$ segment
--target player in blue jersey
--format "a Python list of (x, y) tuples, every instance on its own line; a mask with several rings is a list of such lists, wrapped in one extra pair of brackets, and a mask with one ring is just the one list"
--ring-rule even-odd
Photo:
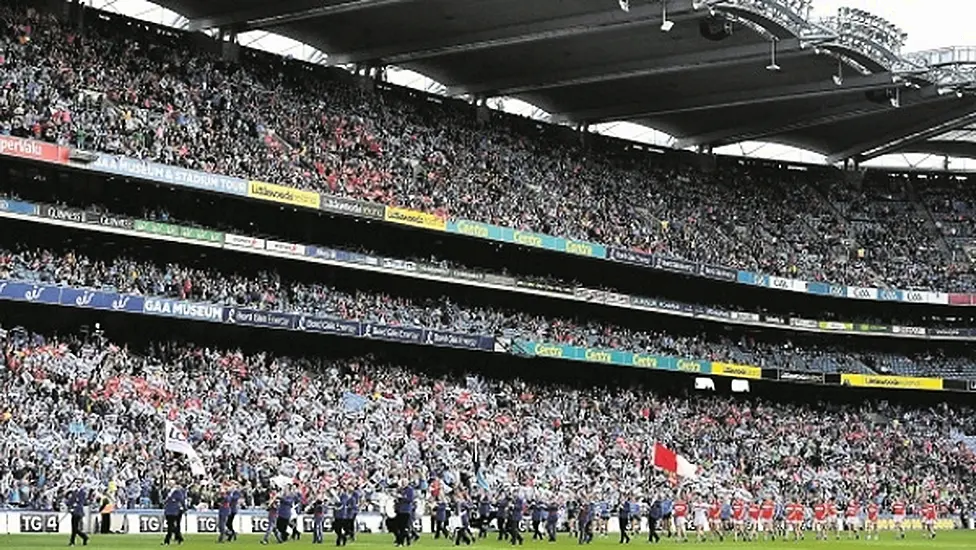
[(261, 544), (267, 545), (272, 534), (273, 534), (278, 542), (282, 542), (278, 535), (277, 516), (278, 518), (278, 505), (277, 498), (272, 498), (267, 507), (268, 521), (264, 536), (261, 542)]

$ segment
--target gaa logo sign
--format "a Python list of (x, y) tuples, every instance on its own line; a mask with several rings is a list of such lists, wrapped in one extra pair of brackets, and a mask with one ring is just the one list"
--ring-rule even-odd
[(197, 518), (197, 533), (214, 533), (218, 532), (218, 519), (213, 516), (201, 516)]
[(20, 532), (25, 533), (57, 533), (59, 530), (59, 523), (57, 515), (51, 514), (37, 515), (39, 514), (25, 514), (20, 516)]
[(163, 532), (164, 521), (161, 515), (139, 515), (139, 533), (158, 533)]

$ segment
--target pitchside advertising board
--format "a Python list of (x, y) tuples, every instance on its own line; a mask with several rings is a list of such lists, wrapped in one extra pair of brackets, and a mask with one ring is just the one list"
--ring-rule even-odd
[[(71, 516), (67, 513), (39, 512), (0, 512), (0, 535), (11, 534), (50, 534), (54, 533), (71, 534)], [(162, 535), (166, 530), (165, 518), (161, 510), (132, 510), (113, 513), (111, 517), (111, 532), (129, 534)], [(218, 515), (212, 511), (201, 512), (189, 511), (181, 520), (183, 532), (188, 534), (209, 533), (218, 533)], [(266, 511), (244, 511), (236, 516), (233, 526), (236, 532), (244, 533), (265, 534), (269, 522)], [(382, 532), (385, 519), (380, 513), (365, 512), (358, 515), (357, 525), (360, 532)], [(84, 532), (97, 533), (100, 516), (93, 513), (84, 518)], [(310, 533), (314, 531), (314, 519), (310, 516), (297, 515), (299, 525), (303, 532)], [(418, 529), (429, 530), (431, 517), (425, 516), (417, 521)], [(332, 529), (331, 517), (325, 517), (323, 528), (328, 532)]]
[[(36, 512), (0, 512), (0, 535), (13, 534), (71, 534), (71, 517), (66, 513)], [(165, 531), (165, 518), (159, 510), (134, 510), (112, 513), (112, 532), (124, 534), (162, 535)], [(218, 519), (215, 511), (198, 512), (190, 511), (182, 519), (182, 531), (186, 534), (214, 534), (218, 532)], [(268, 530), (269, 522), (265, 511), (242, 511), (234, 520), (234, 531), (262, 535)], [(385, 516), (375, 512), (359, 513), (357, 524), (358, 532), (385, 533)], [(314, 519), (307, 515), (298, 515), (298, 524), (303, 532), (310, 533), (314, 531)], [(414, 521), (415, 528), (421, 532), (431, 532), (431, 516), (424, 516)], [(960, 527), (955, 518), (944, 518), (937, 521), (938, 530), (950, 530)], [(97, 514), (85, 517), (84, 532), (92, 533), (97, 531)], [(890, 530), (893, 526), (890, 514), (880, 517), (879, 525), (882, 530)], [(905, 528), (912, 530), (921, 530), (921, 522), (916, 518), (907, 518)], [(616, 516), (608, 520), (607, 531), (619, 533), (619, 524)], [(323, 528), (327, 534), (332, 530), (331, 516), (324, 519)], [(531, 528), (527, 520), (519, 525), (524, 533)], [(641, 518), (641, 528), (645, 533), (647, 529), (646, 518)], [(560, 530), (564, 529), (566, 525), (560, 525)]]

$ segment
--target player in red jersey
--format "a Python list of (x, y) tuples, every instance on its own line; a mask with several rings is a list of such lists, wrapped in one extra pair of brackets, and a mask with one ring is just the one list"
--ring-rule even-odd
[(708, 511), (708, 514), (710, 529), (714, 538), (724, 542), (724, 536), (721, 516), (722, 502), (716, 498), (711, 504)]
[(740, 535), (744, 540), (745, 536), (745, 523), (747, 515), (747, 505), (740, 499), (736, 499), (733, 504), (733, 536), (735, 541), (740, 540)]
[(879, 540), (879, 513), (880, 509), (877, 503), (872, 501), (867, 505), (866, 516), (866, 539), (870, 540), (873, 535), (874, 540)]
[(749, 540), (757, 540), (758, 534), (761, 530), (762, 527), (760, 522), (761, 506), (758, 500), (750, 503), (748, 512), (749, 516), (748, 525), (748, 530)]
[(931, 502), (927, 502), (922, 507), (921, 512), (923, 527), (930, 538), (935, 538), (936, 534), (936, 529), (935, 525), (937, 516), (937, 512), (936, 505)]
[(827, 513), (827, 504), (821, 500), (816, 503), (813, 508), (813, 526), (817, 540), (827, 540), (827, 524), (828, 520)]
[(679, 500), (674, 503), (673, 512), (673, 516), (675, 528), (675, 535), (678, 540), (687, 542), (687, 517), (689, 509), (686, 500)]
[(848, 503), (845, 514), (845, 522), (848, 530), (849, 538), (860, 539), (860, 504), (855, 500), (850, 500)]
[(804, 506), (795, 500), (787, 506), (786, 512), (789, 532), (792, 532), (795, 541), (801, 540), (803, 537), (802, 529), (805, 512)]
[(905, 537), (905, 529), (904, 524), (907, 507), (903, 500), (897, 500), (892, 504), (893, 522), (894, 527), (898, 532), (899, 538), (904, 539)]
[(828, 532), (832, 532), (835, 536), (837, 540), (840, 540), (840, 533), (843, 528), (834, 498), (831, 498), (827, 504), (827, 514)]
[(774, 519), (775, 504), (772, 499), (767, 499), (762, 503), (760, 513), (761, 525), (764, 540), (775, 539)]

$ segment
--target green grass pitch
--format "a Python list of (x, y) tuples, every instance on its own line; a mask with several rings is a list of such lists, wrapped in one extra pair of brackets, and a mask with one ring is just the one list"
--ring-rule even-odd
[[(824, 541), (808, 540), (797, 542), (770, 542), (680, 543), (668, 540), (656, 545), (650, 544), (644, 538), (636, 538), (629, 547), (646, 549), (661, 548), (674, 550), (699, 547), (705, 549), (759, 548), (772, 550), (789, 549), (802, 549), (857, 550), (866, 549), (928, 550), (971, 549), (976, 548), (976, 531), (944, 531), (934, 540), (926, 539), (920, 532), (909, 532), (904, 540), (898, 540), (893, 533), (882, 533), (880, 540), (837, 540)], [(214, 549), (226, 550), (272, 548), (279, 546), (283, 549), (307, 549), (335, 547), (334, 538), (327, 536), (325, 545), (312, 545), (310, 535), (303, 535), (302, 539), (281, 545), (274, 544), (262, 546), (258, 535), (241, 535), (238, 541), (217, 545), (213, 535), (190, 535), (182, 547), (175, 545), (171, 547), (189, 550)], [(67, 535), (0, 535), (0, 550), (27, 550), (63, 548), (68, 545)], [(151, 535), (96, 535), (91, 538), (89, 549), (139, 549), (159, 548), (162, 537)], [(384, 550), (394, 548), (390, 534), (359, 535), (356, 542), (348, 544), (347, 550)], [(561, 534), (559, 542), (554, 543), (526, 541), (523, 548), (534, 549), (568, 550), (572, 548), (583, 548), (567, 535)], [(453, 544), (426, 535), (411, 547), (418, 550), (453, 548)], [(595, 549), (623, 548), (612, 534), (608, 537), (597, 537), (589, 547)], [(478, 542), (471, 547), (485, 550), (500, 550), (512, 547), (489, 538)]]

